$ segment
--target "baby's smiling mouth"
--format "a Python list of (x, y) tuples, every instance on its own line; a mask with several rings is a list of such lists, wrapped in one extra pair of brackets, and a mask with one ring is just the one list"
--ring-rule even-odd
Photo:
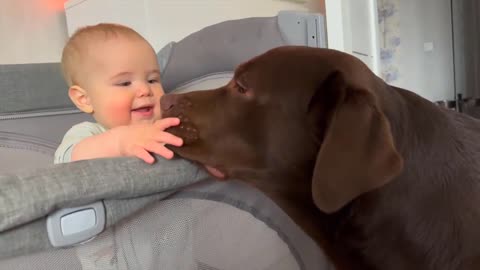
[(140, 114), (144, 116), (148, 116), (152, 114), (153, 114), (154, 105), (145, 105), (145, 106), (141, 106), (134, 109), (132, 109), (132, 112)]
[(133, 111), (141, 112), (145, 112), (149, 111), (153, 109), (153, 106), (143, 106), (145, 107), (136, 108), (138, 109), (133, 109)]

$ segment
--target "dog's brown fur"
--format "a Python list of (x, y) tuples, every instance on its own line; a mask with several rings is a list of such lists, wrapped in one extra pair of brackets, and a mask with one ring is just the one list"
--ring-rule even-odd
[(367, 66), (353, 56), (333, 50), (291, 46), (273, 49), (239, 66), (229, 85), (212, 90), (165, 96), (161, 99), (164, 117), (180, 116), (183, 124), (168, 131), (185, 138), (185, 145), (173, 150), (180, 156), (221, 170), (230, 178), (239, 179), (252, 184), (269, 196), (322, 247), (339, 269), (374, 269), (378, 270), (413, 269), (427, 270), (480, 269), (480, 122), (467, 116), (440, 108), (411, 92), (388, 85), (369, 70)]

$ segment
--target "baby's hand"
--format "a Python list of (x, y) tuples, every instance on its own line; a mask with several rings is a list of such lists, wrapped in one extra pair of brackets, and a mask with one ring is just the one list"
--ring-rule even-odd
[(123, 156), (135, 156), (150, 164), (154, 162), (154, 157), (149, 152), (157, 154), (167, 159), (171, 159), (174, 155), (172, 151), (166, 148), (164, 144), (170, 144), (176, 146), (180, 146), (184, 143), (182, 139), (169, 133), (164, 131), (167, 128), (178, 125), (181, 121), (177, 118), (163, 118), (165, 119), (158, 120), (152, 124), (138, 124), (127, 126), (125, 126), (118, 130), (119, 153)]

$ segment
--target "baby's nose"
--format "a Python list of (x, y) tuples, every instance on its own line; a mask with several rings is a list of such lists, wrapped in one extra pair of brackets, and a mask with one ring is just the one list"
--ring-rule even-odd
[(149, 85), (141, 85), (143, 86), (139, 86), (139, 89), (138, 87), (137, 92), (138, 96), (148, 96), (152, 95), (153, 92), (152, 91)]

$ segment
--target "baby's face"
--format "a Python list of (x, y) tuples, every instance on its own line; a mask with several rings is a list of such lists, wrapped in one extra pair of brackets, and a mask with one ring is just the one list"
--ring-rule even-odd
[(94, 110), (93, 115), (96, 121), (108, 128), (124, 125), (140, 123), (151, 123), (161, 118), (160, 98), (164, 93), (160, 80), (160, 74), (155, 52), (144, 40), (118, 37), (97, 43), (93, 50), (87, 55), (91, 60), (86, 63), (85, 74), (88, 78), (85, 87)]

